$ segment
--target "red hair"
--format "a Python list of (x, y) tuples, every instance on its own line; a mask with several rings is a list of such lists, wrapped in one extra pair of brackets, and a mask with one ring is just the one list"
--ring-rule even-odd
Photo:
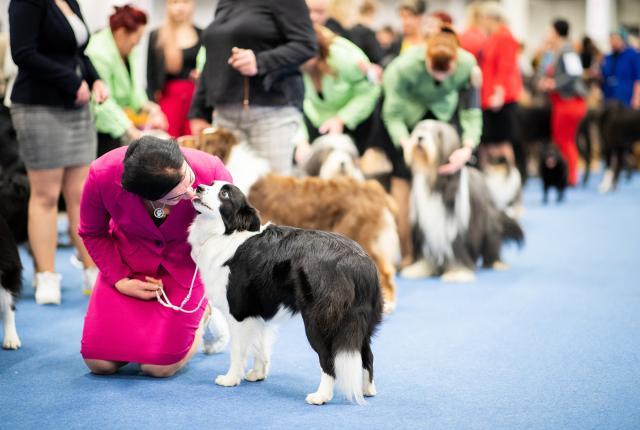
[(115, 6), (115, 11), (109, 18), (109, 23), (112, 33), (121, 28), (124, 28), (127, 32), (132, 33), (137, 31), (139, 27), (147, 24), (147, 14), (141, 10), (130, 5), (126, 5), (121, 7)]

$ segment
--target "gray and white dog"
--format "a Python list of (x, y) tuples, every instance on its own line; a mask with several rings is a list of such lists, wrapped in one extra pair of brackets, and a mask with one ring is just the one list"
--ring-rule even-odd
[(496, 208), (483, 174), (473, 167), (465, 167), (451, 175), (438, 175), (438, 167), (447, 163), (452, 153), (462, 146), (457, 131), (449, 124), (432, 120), (424, 120), (416, 126), (405, 149), (405, 158), (412, 171), (411, 210), (410, 215), (414, 231), (414, 245), (417, 262), (401, 271), (402, 276), (415, 278), (441, 274), (442, 281), (455, 282), (472, 282), (475, 278), (475, 267), (480, 258), (483, 266), (496, 269), (506, 269), (500, 257), (501, 245), (504, 240), (513, 240), (520, 244), (524, 239), (523, 231), (517, 222)]

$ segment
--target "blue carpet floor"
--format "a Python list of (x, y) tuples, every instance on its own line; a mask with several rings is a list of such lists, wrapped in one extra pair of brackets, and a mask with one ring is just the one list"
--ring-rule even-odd
[[(399, 305), (396, 313), (385, 321), (374, 343), (376, 383), (380, 394), (361, 408), (337, 399), (323, 407), (307, 406), (303, 397), (316, 389), (320, 373), (317, 359), (306, 340), (300, 318), (285, 325), (276, 344), (271, 375), (265, 383), (244, 383), (238, 388), (221, 388), (212, 383), (215, 376), (227, 370), (228, 355), (206, 356), (199, 353), (183, 371), (166, 381), (140, 376), (135, 366), (128, 366), (117, 376), (101, 377), (89, 375), (79, 355), (81, 327), (87, 299), (80, 294), (80, 273), (69, 264), (70, 250), (59, 251), (57, 264), (64, 275), (62, 307), (41, 307), (34, 305), (30, 269), (25, 274), (25, 292), (16, 317), (23, 346), (19, 351), (0, 351), (0, 428), (108, 428), (285, 429), (294, 428), (449, 429), (640, 429), (640, 178), (603, 197), (595, 192), (596, 177), (589, 188), (571, 190), (566, 204), (541, 206), (540, 183), (531, 180), (525, 194), (526, 211), (523, 221), (528, 240), (522, 252), (510, 247), (503, 254), (513, 269), (502, 273), (481, 270), (474, 285), (445, 285), (435, 279), (416, 281), (399, 280)], [(23, 252), (26, 268), (32, 265)]]

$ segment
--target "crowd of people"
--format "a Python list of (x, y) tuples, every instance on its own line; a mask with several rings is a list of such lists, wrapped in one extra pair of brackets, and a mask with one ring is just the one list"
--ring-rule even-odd
[[(403, 30), (398, 34), (391, 26), (372, 28), (379, 8), (374, 0), (364, 0), (355, 19), (345, 19), (329, 0), (219, 1), (213, 22), (202, 30), (193, 23), (194, 0), (167, 0), (164, 22), (150, 33), (147, 55), (146, 87), (138, 83), (138, 46), (147, 29), (148, 15), (132, 5), (116, 7), (105, 28), (91, 35), (76, 0), (12, 0), (9, 9), (11, 55), (18, 71), (10, 96), (12, 122), (29, 181), (29, 242), (35, 265), (35, 299), (40, 304), (60, 303), (60, 276), (55, 269), (58, 199), (64, 195), (70, 235), (84, 269), (84, 289), (89, 292), (96, 286), (110, 294), (92, 294), (83, 340), (83, 354), (91, 371), (110, 374), (129, 360), (147, 364), (146, 372), (159, 377), (173, 373), (187, 361), (196, 342), (172, 342), (165, 349), (160, 338), (149, 338), (144, 330), (132, 331), (123, 351), (107, 350), (97, 339), (112, 339), (115, 326), (157, 324), (153, 318), (137, 321), (103, 319), (111, 305), (124, 308), (133, 303), (121, 297), (151, 299), (162, 286), (172, 295), (189, 283), (190, 274), (168, 262), (176, 253), (167, 249), (185, 242), (188, 217), (151, 241), (143, 241), (144, 231), (165, 226), (165, 220), (176, 218), (196, 182), (229, 177), (228, 172), (213, 159), (159, 145), (152, 149), (144, 135), (155, 132), (172, 138), (199, 134), (213, 126), (229, 129), (267, 161), (273, 172), (290, 176), (304, 156), (294, 158), (294, 152), (326, 134), (348, 134), (362, 155), (368, 148), (379, 148), (392, 164), (390, 192), (398, 207), (398, 226), (404, 266), (412, 261), (409, 203), (411, 173), (402, 154), (415, 124), (431, 118), (455, 125), (463, 144), (437, 172), (442, 175), (454, 174), (476, 154), (481, 169), (495, 159), (504, 159), (511, 167), (517, 164), (514, 145), (517, 122), (516, 109), (527, 93), (536, 95), (551, 105), (551, 135), (568, 166), (570, 186), (578, 182), (576, 131), (587, 110), (587, 95), (599, 88), (605, 100), (617, 100), (630, 109), (640, 109), (640, 55), (623, 28), (611, 35), (611, 53), (604, 57), (588, 39), (576, 50), (567, 19), (555, 19), (534, 64), (533, 77), (522, 66), (522, 44), (513, 36), (501, 5), (493, 1), (469, 4), (467, 25), (461, 32), (446, 11), (429, 11), (425, 0), (402, 0), (397, 9)], [(193, 339), (207, 313), (204, 309), (179, 323), (186, 328), (180, 339)], [(151, 260), (163, 268), (142, 278), (133, 266), (148, 267)], [(131, 216), (140, 200), (142, 213), (154, 222), (149, 226)], [(125, 207), (118, 199), (120, 188), (138, 197)], [(133, 306), (128, 314), (151, 314), (150, 310)], [(150, 351), (173, 350), (160, 358)]]

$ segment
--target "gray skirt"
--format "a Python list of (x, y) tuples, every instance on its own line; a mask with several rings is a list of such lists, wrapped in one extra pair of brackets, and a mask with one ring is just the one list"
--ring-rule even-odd
[(97, 144), (97, 135), (89, 104), (77, 109), (65, 109), (61, 107), (17, 104), (13, 103), (11, 107), (11, 115), (13, 124), (16, 131), (20, 154), (28, 170), (36, 170), (62, 168), (75, 166), (88, 165), (96, 158)]

